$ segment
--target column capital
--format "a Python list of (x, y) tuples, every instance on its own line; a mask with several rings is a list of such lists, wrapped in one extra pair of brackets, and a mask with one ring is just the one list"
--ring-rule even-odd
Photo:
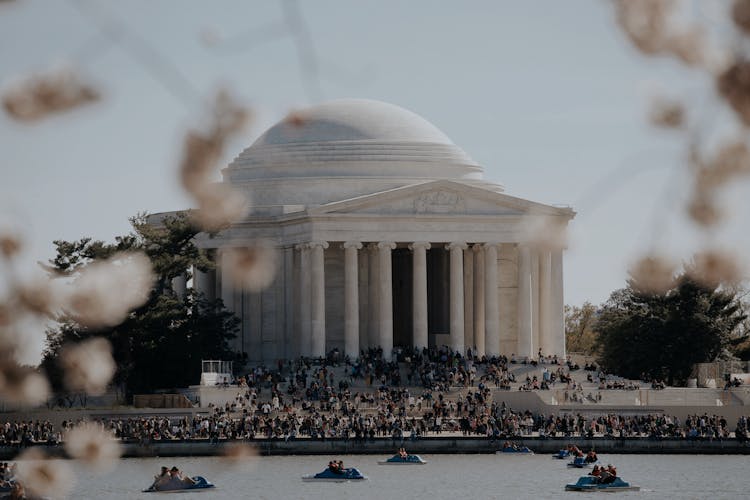
[(360, 242), (356, 241), (346, 241), (341, 245), (343, 249), (352, 248), (354, 248), (358, 250), (362, 248), (363, 246), (364, 245)]
[(377, 248), (381, 250), (384, 249), (388, 248), (388, 249), (392, 250), (396, 248), (396, 243), (394, 242), (378, 242), (377, 244)]
[(481, 247), (486, 250), (487, 249), (491, 247), (497, 248), (502, 244), (499, 242), (485, 242), (481, 244)]
[(309, 249), (309, 243), (301, 243), (294, 245), (294, 249), (300, 251)]
[(464, 250), (468, 248), (468, 245), (464, 242), (449, 242), (451, 243), (447, 244), (445, 248), (448, 250), (452, 250), (457, 249)]
[(329, 243), (325, 241), (313, 241), (308, 244), (311, 249), (318, 247), (322, 247), (322, 249), (326, 249), (329, 247)]
[(429, 242), (425, 242), (419, 241), (421, 242), (414, 242), (408, 245), (409, 250), (422, 249), (426, 250), (431, 248), (431, 244)]

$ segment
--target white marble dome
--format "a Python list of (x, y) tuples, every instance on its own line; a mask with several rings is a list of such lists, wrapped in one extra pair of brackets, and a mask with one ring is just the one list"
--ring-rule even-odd
[(245, 150), (223, 171), (224, 181), (246, 189), (255, 208), (288, 205), (317, 205), (349, 197), (354, 197), (415, 183), (443, 179), (482, 182), (482, 168), (435, 126), (417, 114), (394, 105), (374, 100), (358, 99), (340, 99), (327, 102), (294, 112), (270, 128)]
[(378, 101), (361, 99), (341, 99), (327, 102), (295, 112), (269, 129), (251, 147), (287, 144), (319, 142), (370, 141), (381, 143), (426, 143), (452, 145), (450, 139), (433, 125), (415, 113), (391, 104)]

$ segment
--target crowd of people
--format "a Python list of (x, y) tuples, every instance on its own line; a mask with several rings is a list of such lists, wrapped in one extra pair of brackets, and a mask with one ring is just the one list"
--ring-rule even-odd
[[(662, 414), (640, 415), (620, 415), (608, 412), (595, 417), (584, 414), (556, 415), (513, 409), (497, 399), (496, 388), (505, 388), (515, 381), (512, 365), (531, 363), (501, 356), (489, 357), (463, 356), (446, 348), (401, 350), (393, 360), (385, 360), (378, 349), (365, 350), (358, 359), (350, 361), (334, 354), (326, 361), (303, 359), (279, 361), (273, 369), (259, 366), (237, 380), (235, 401), (200, 412), (192, 412), (181, 417), (153, 416), (124, 417), (101, 420), (100, 424), (124, 441), (261, 439), (341, 438), (362, 441), (378, 438), (415, 439), (450, 432), (466, 436), (482, 436), (492, 440), (518, 436), (644, 437), (661, 438), (726, 439), (734, 436), (742, 440), (748, 439), (747, 420), (743, 416), (732, 429), (726, 419), (718, 415), (696, 415), (683, 419)], [(78, 422), (65, 421), (59, 429), (48, 421), (4, 422), (0, 427), (0, 444), (26, 445), (34, 443), (59, 443), (66, 431)], [(578, 366), (540, 354), (541, 378), (526, 373), (526, 385), (563, 383), (574, 387), (576, 383), (569, 372)], [(603, 376), (596, 366), (586, 365), (599, 379)]]
[[(111, 431), (116, 438), (131, 442), (146, 442), (164, 440), (209, 440), (214, 441), (238, 439), (320, 439), (341, 438), (361, 441), (384, 437), (402, 440), (452, 433), (496, 439), (525, 436), (554, 437), (637, 437), (703, 439), (728, 439), (734, 437), (743, 441), (748, 440), (748, 419), (744, 416), (737, 421), (733, 432), (725, 418), (717, 415), (692, 415), (685, 419), (662, 414), (632, 415), (604, 414), (594, 417), (583, 415), (551, 415), (513, 410), (504, 404), (491, 401), (491, 391), (471, 391), (448, 398), (444, 394), (425, 391), (416, 398), (406, 389), (380, 389), (370, 397), (335, 392), (332, 400), (293, 405), (286, 404), (267, 414), (261, 409), (267, 402), (236, 409), (216, 408), (209, 413), (179, 417), (135, 417), (100, 420), (100, 424)], [(0, 427), (0, 441), (6, 445), (58, 444), (65, 430), (77, 423), (66, 420), (61, 429), (53, 430), (48, 422), (30, 421), (26, 422), (7, 422)]]

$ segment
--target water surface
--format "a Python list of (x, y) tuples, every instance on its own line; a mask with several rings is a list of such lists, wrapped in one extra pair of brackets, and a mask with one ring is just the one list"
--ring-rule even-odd
[[(381, 466), (376, 463), (388, 457), (373, 455), (259, 457), (252, 467), (233, 468), (215, 457), (185, 458), (141, 458), (120, 460), (115, 471), (105, 474), (97, 474), (76, 463), (77, 483), (70, 498), (93, 499), (157, 499), (165, 495), (142, 493), (162, 465), (169, 466), (176, 465), (189, 475), (202, 475), (217, 485), (216, 489), (189, 493), (171, 493), (167, 499), (319, 499), (396, 500), (416, 498), (437, 499), (501, 498), (506, 499), (522, 498), (545, 499), (575, 498), (586, 493), (564, 492), (564, 486), (586, 472), (565, 468), (566, 461), (553, 459), (548, 455), (507, 455), (438, 455), (422, 456), (430, 462), (426, 465), (402, 466)], [(601, 455), (601, 460), (615, 464), (622, 478), (642, 488), (640, 492), (621, 492), (616, 495), (629, 498), (732, 499), (748, 498), (750, 487), (750, 456), (642, 455)], [(370, 478), (366, 481), (350, 483), (311, 483), (302, 481), (300, 476), (321, 471), (332, 458), (341, 458), (346, 466), (355, 466)]]

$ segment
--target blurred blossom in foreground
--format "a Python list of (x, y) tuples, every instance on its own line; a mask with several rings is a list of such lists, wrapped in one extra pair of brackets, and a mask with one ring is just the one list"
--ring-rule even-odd
[[(6, 328), (11, 325), (14, 321), (15, 315), (12, 307), (8, 304), (0, 302), (0, 329)], [(4, 336), (4, 332), (0, 331), (0, 341)]]
[(42, 316), (53, 317), (63, 305), (63, 297), (57, 284), (46, 278), (39, 278), (28, 282), (20, 284), (16, 290), (15, 296), (20, 305), (26, 310), (34, 314)]
[(249, 117), (249, 111), (234, 101), (226, 91), (220, 90), (215, 97), (210, 124), (205, 132), (190, 131), (186, 136), (179, 170), (182, 185), (198, 201), (198, 209), (194, 215), (196, 222), (206, 231), (218, 231), (243, 215), (247, 204), (245, 198), (237, 191), (232, 190), (228, 185), (212, 184), (212, 179), (217, 170), (217, 164), (221, 157), (225, 146), (228, 140), (243, 129)]
[(646, 54), (656, 54), (664, 50), (668, 17), (671, 13), (674, 1), (668, 0), (615, 0), (617, 22), (636, 47)]
[(567, 224), (567, 220), (562, 217), (546, 216), (541, 215), (533, 218), (529, 218), (529, 221), (522, 230), (524, 233), (520, 238), (530, 243), (545, 248), (566, 248), (568, 243)]
[(244, 443), (227, 443), (222, 450), (222, 461), (228, 465), (241, 470), (248, 472), (257, 467), (260, 456), (258, 448), (254, 446)]
[(0, 230), (0, 256), (10, 259), (16, 256), (22, 248), (22, 239), (20, 235), (13, 232)]
[(733, 254), (727, 251), (718, 249), (711, 249), (696, 254), (687, 270), (687, 274), (693, 279), (707, 287), (712, 288), (722, 285), (735, 285), (744, 278), (740, 263)]
[(7, 114), (13, 119), (24, 122), (34, 122), (51, 114), (65, 111), (96, 101), (100, 98), (99, 92), (91, 86), (81, 82), (79, 77), (71, 68), (64, 68), (33, 76), (5, 90), (2, 99), (3, 106)]
[(83, 269), (73, 285), (73, 289), (69, 297), (67, 306), (72, 317), (82, 325), (93, 328), (114, 326), (122, 322), (130, 311), (144, 303), (148, 298), (154, 278), (150, 261), (146, 255), (140, 252), (117, 253), (108, 259), (91, 263)]
[(639, 291), (650, 294), (664, 294), (674, 286), (676, 266), (671, 260), (665, 257), (657, 255), (643, 257), (634, 264), (629, 271), (633, 283), (633, 287)]
[(692, 195), (688, 203), (688, 213), (692, 220), (702, 226), (707, 227), (717, 224), (722, 219), (723, 214), (717, 202), (720, 189), (734, 181), (737, 177), (750, 175), (750, 150), (743, 141), (731, 141), (721, 145), (715, 155), (707, 160), (703, 160), (696, 151), (692, 153), (692, 161), (696, 168)]
[(67, 454), (72, 458), (78, 459), (90, 467), (102, 471), (112, 470), (122, 454), (121, 444), (114, 437), (112, 433), (104, 429), (99, 425), (85, 422), (69, 430), (63, 437)]
[(750, 175), (750, 150), (744, 142), (740, 141), (733, 141), (722, 144), (715, 155), (708, 162), (700, 164), (697, 174), (697, 188), (701, 190), (710, 190), (718, 188), (730, 183), (737, 177), (745, 175)]
[(750, 35), (750, 0), (734, 0), (734, 3), (732, 7), (732, 18), (737, 27), (744, 31), (746, 35)]
[(615, 0), (616, 21), (634, 46), (643, 53), (649, 55), (670, 54), (688, 66), (697, 66), (709, 61), (707, 40), (703, 31), (699, 25), (685, 26), (680, 26), (677, 17), (678, 11), (675, 7), (685, 6), (673, 0)]
[(195, 197), (198, 202), (198, 209), (191, 212), (191, 219), (204, 230), (213, 232), (218, 231), (228, 226), (231, 222), (241, 218), (247, 212), (248, 204), (246, 197), (239, 191), (224, 184), (210, 184), (203, 187), (200, 191), (195, 193)]
[(27, 449), (16, 457), (18, 468), (18, 478), (27, 490), (32, 494), (46, 497), (61, 498), (65, 497), (69, 494), (73, 487), (75, 479), (71, 465), (64, 460), (56, 459), (51, 459), (39, 448), (34, 447)]
[(750, 61), (744, 60), (736, 60), (722, 73), (717, 77), (717, 86), (720, 93), (727, 101), (745, 126), (750, 126)]
[(652, 102), (649, 117), (650, 122), (656, 126), (664, 128), (681, 128), (685, 123), (685, 118), (686, 112), (684, 107), (679, 101), (671, 100), (661, 97), (655, 97)]
[(43, 403), (49, 398), (51, 390), (48, 382), (46, 378), (31, 367), (23, 366), (19, 364), (8, 356), (4, 355), (0, 361), (0, 398), (11, 403), (23, 406), (37, 406)]
[(83, 391), (91, 395), (100, 395), (106, 392), (107, 387), (116, 371), (116, 365), (112, 355), (112, 350), (110, 342), (102, 337), (98, 337), (75, 344), (65, 346), (60, 355), (60, 364), (64, 371), (64, 383), (72, 391)]
[(714, 196), (706, 194), (696, 194), (689, 202), (687, 208), (689, 217), (697, 224), (704, 227), (709, 227), (717, 224), (724, 218), (723, 210), (718, 206)]
[(693, 26), (669, 35), (665, 42), (665, 50), (672, 53), (685, 64), (689, 66), (697, 66), (707, 61), (707, 41), (703, 31), (699, 27)]
[(236, 288), (254, 292), (264, 289), (272, 283), (275, 275), (277, 263), (277, 253), (272, 243), (268, 242), (257, 242), (248, 247), (228, 248), (223, 250), (225, 258), (224, 263), (232, 277), (233, 282)]

